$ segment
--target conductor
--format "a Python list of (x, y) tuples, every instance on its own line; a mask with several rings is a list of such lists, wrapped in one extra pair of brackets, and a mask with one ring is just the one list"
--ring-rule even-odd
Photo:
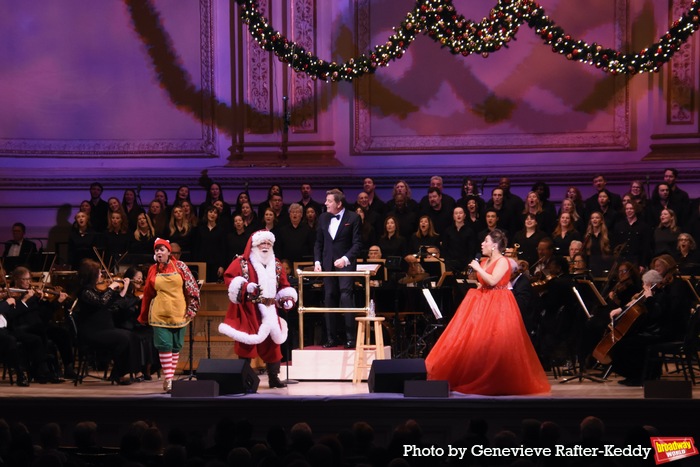
[[(326, 192), (326, 199), (325, 204), (327, 211), (321, 214), (314, 249), (315, 271), (355, 271), (356, 259), (361, 248), (360, 217), (352, 211), (346, 209), (344, 193), (336, 188)], [(353, 289), (353, 277), (324, 277), (325, 307), (354, 308)], [(324, 349), (337, 346), (335, 316), (331, 313), (326, 313), (325, 317), (327, 341), (323, 344)], [(344, 316), (345, 328), (345, 348), (355, 348), (354, 334), (355, 332), (353, 315), (345, 312)]]

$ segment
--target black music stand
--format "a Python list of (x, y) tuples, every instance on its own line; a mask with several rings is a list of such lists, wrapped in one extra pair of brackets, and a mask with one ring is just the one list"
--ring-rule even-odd
[[(293, 342), (289, 342), (289, 332), (288, 335), (288, 340), (286, 348), (286, 379), (281, 382), (287, 385), (293, 384), (297, 384), (300, 382), (297, 380), (290, 379), (289, 374), (289, 365), (291, 360), (290, 356), (290, 352), (291, 352), (290, 348)], [(287, 318), (287, 322), (289, 323), (289, 313), (291, 312), (291, 308), (290, 310), (284, 310)]]
[[(194, 321), (193, 319), (188, 323), (189, 343), (188, 341), (189, 349), (188, 361), (189, 369), (189, 374), (185, 379), (190, 381), (196, 378), (193, 367), (193, 359), (194, 335), (194, 327), (193, 323)], [(204, 282), (200, 280), (197, 282), (200, 292)], [(209, 329), (207, 329), (207, 341), (209, 341)], [(208, 358), (210, 358), (209, 349), (208, 350)]]
[[(584, 371), (585, 361), (577, 354), (574, 360), (574, 365), (576, 368), (576, 374), (572, 376), (563, 379), (558, 383), (564, 384), (577, 379), (581, 383), (584, 379), (598, 383), (603, 383), (607, 381), (589, 374)], [(591, 319), (592, 315), (589, 311), (584, 300), (583, 299), (581, 294), (577, 288), (575, 283), (572, 288), (572, 292), (575, 296), (579, 304), (587, 319)], [(590, 285), (593, 289), (598, 297), (600, 297), (593, 285), (590, 281), (585, 281), (584, 287)]]

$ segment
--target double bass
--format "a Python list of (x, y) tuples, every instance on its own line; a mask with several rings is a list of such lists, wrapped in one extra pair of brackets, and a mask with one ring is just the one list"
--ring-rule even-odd
[[(640, 316), (646, 312), (644, 303), (645, 296), (643, 290), (636, 294), (621, 313), (612, 319), (607, 331), (592, 353), (593, 357), (602, 364), (610, 364), (612, 359), (610, 354), (614, 345), (624, 337)], [(659, 283), (651, 285), (650, 290), (653, 290)]]

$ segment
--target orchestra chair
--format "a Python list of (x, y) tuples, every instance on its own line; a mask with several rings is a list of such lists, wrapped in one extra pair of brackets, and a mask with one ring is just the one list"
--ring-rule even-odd
[[(691, 380), (693, 385), (697, 385), (695, 371), (699, 370), (700, 360), (700, 305), (697, 305), (691, 310), (686, 329), (686, 335), (682, 341), (669, 342), (650, 345), (647, 349), (644, 367), (644, 376), (648, 377), (654, 365), (662, 364), (666, 374), (678, 373), (682, 372), (685, 381)], [(669, 372), (669, 364), (675, 364), (675, 370)]]
[[(380, 316), (361, 316), (355, 318), (358, 323), (358, 329), (356, 339), (355, 358), (354, 362), (353, 383), (357, 383), (361, 382), (364, 369), (371, 368), (371, 365), (366, 364), (366, 351), (375, 351), (375, 360), (381, 360), (385, 359), (384, 348), (384, 343), (382, 331), (382, 323), (385, 318)], [(372, 327), (374, 330), (374, 337), (375, 343), (371, 345), (371, 339)]]

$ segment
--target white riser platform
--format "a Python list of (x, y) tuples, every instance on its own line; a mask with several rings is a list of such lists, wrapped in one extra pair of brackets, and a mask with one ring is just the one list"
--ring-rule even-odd
[[(352, 381), (355, 357), (355, 349), (338, 349), (306, 348), (302, 350), (292, 350), (292, 363), (289, 367), (289, 379), (302, 380)], [(371, 366), (371, 362), (375, 359), (375, 351), (365, 351), (366, 365)], [(387, 359), (391, 359), (391, 346), (384, 346), (384, 352)], [(366, 380), (369, 374), (369, 368), (366, 368), (362, 379)]]

